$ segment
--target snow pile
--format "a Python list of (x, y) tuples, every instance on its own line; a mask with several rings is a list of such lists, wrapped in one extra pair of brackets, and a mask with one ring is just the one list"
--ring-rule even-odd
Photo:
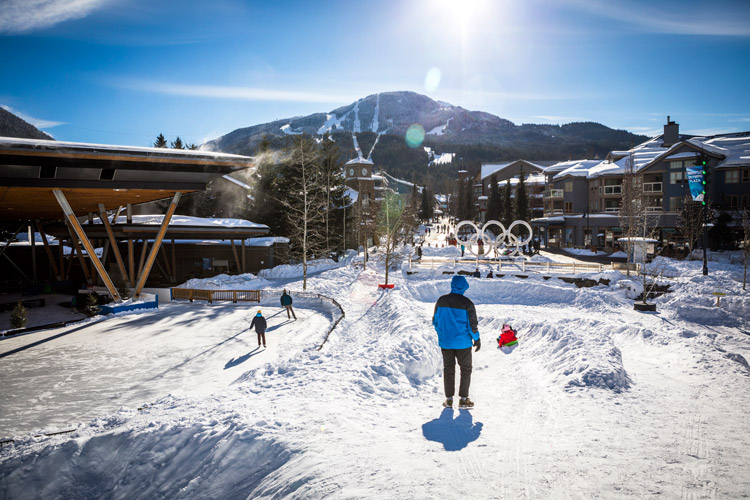
[(193, 278), (182, 284), (175, 288), (209, 290), (256, 290), (265, 287), (269, 282), (250, 273), (235, 275), (220, 274), (211, 278)]
[[(288, 264), (282, 265), (269, 269), (264, 269), (259, 272), (259, 277), (267, 280), (276, 279), (302, 278), (304, 272), (302, 263), (299, 264)], [(341, 266), (344, 262), (336, 262), (331, 259), (320, 259), (307, 262), (307, 275), (320, 273)]]

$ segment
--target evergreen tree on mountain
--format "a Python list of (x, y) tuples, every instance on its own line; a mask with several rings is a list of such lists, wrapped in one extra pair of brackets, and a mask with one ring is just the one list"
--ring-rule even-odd
[(503, 192), (503, 216), (501, 221), (506, 228), (508, 228), (514, 219), (512, 195), (512, 190), (510, 180), (507, 180)]
[(171, 146), (170, 144), (171, 149), (184, 149), (184, 145), (182, 141), (178, 135), (175, 140), (171, 142)]
[(519, 173), (519, 181), (516, 188), (515, 205), (515, 220), (521, 220), (528, 221), (529, 209), (529, 201), (525, 186), (525, 175), (522, 166)]
[(160, 133), (157, 137), (156, 141), (154, 142), (153, 147), (160, 148), (167, 148), (168, 145), (166, 140), (162, 133)]
[(502, 194), (495, 174), (493, 174), (490, 179), (490, 185), (488, 201), (487, 216), (487, 220), (492, 220), (501, 221), (503, 214), (503, 209)]

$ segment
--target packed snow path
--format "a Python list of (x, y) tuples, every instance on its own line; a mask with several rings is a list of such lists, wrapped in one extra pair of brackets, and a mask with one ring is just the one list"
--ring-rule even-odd
[[(484, 346), (475, 356), (471, 395), (478, 405), (472, 412), (442, 409), (441, 357), (430, 321), (435, 299), (448, 291), (449, 277), (414, 279), (395, 274), (396, 290), (380, 292), (376, 287), (382, 272), (349, 267), (332, 270), (310, 278), (309, 287), (336, 298), (347, 313), (320, 352), (300, 344), (258, 367), (244, 363), (230, 389), (216, 389), (208, 395), (174, 395), (157, 399), (145, 411), (125, 410), (89, 422), (67, 437), (41, 438), (26, 437), (1, 449), (0, 492), (11, 498), (95, 498), (441, 498), (740, 498), (750, 490), (750, 416), (747, 330), (746, 298), (738, 299), (722, 311), (714, 311), (693, 282), (660, 303), (660, 314), (637, 314), (618, 286), (582, 289), (557, 281), (471, 279), (467, 295), (476, 303)], [(520, 346), (505, 353), (492, 343), (504, 321), (519, 329)], [(174, 328), (192, 328), (195, 317), (178, 316)], [(203, 377), (210, 380), (222, 366), (205, 364)], [(205, 324), (198, 330), (208, 335), (222, 327)], [(304, 336), (313, 335), (324, 323), (304, 330)], [(690, 296), (694, 308), (682, 308)], [(106, 371), (103, 362), (94, 360), (99, 370)], [(222, 341), (234, 334), (225, 330)]]

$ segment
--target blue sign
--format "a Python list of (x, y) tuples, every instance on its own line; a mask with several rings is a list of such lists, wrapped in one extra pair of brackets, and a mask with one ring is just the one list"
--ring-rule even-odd
[(686, 167), (689, 186), (692, 197), (694, 201), (703, 201), (705, 192), (703, 183), (704, 179), (702, 167)]

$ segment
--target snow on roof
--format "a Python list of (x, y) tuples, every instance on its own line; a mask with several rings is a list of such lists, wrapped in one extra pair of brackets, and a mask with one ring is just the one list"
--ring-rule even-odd
[(350, 160), (346, 162), (346, 165), (355, 165), (360, 164), (375, 165), (372, 161), (361, 156), (358, 157)]
[(750, 132), (742, 132), (744, 133), (722, 135), (709, 138), (694, 138), (687, 141), (694, 144), (699, 142), (700, 146), (707, 151), (715, 154), (719, 154), (725, 157), (716, 167), (750, 166)]
[(31, 139), (27, 139), (8, 137), (0, 137), (0, 146), (12, 146), (16, 145), (48, 148), (53, 150), (70, 149), (94, 149), (124, 152), (149, 153), (155, 153), (165, 155), (207, 157), (213, 157), (219, 159), (236, 159), (246, 161), (252, 159), (246, 156), (223, 153), (206, 150), (197, 150), (131, 146), (62, 141)]
[(662, 155), (666, 152), (663, 146), (663, 141), (661, 136), (652, 138), (628, 151), (625, 156), (613, 162), (604, 161), (590, 169), (588, 178), (594, 178), (605, 175), (624, 175), (632, 156), (633, 168), (638, 171), (652, 163), (652, 161)]
[[(212, 227), (221, 226), (219, 227), (252, 228), (264, 228), (269, 229), (267, 225), (256, 223), (242, 219), (222, 218), (204, 218), (181, 215), (174, 215), (170, 221), (170, 225), (197, 226)], [(134, 224), (159, 225), (163, 222), (164, 214), (155, 214), (153, 215), (133, 215), (132, 220)], [(120, 215), (115, 223), (126, 223), (127, 218), (126, 215)], [(94, 217), (94, 224), (102, 224), (101, 219), (98, 217)], [(87, 220), (84, 224), (88, 223)]]
[(504, 163), (492, 163), (482, 164), (481, 169), (481, 180), (491, 176), (493, 174), (505, 169), (506, 168), (517, 163), (522, 163), (533, 166), (541, 170), (545, 170), (543, 166), (533, 162), (525, 160), (513, 160), (515, 161)]
[(358, 198), (359, 194), (358, 191), (355, 190), (348, 187), (345, 191), (345, 195), (349, 197), (352, 202), (356, 202)]
[(223, 175), (222, 177), (227, 180), (235, 184), (248, 190), (251, 190), (251, 187), (248, 185), (239, 180), (229, 176), (230, 175)]
[[(560, 179), (567, 176), (580, 177), (588, 177), (590, 169), (600, 164), (602, 160), (572, 160), (574, 161), (561, 162), (553, 166), (557, 168), (563, 167), (552, 179)], [(552, 172), (556, 170), (545, 170), (545, 172)]]

